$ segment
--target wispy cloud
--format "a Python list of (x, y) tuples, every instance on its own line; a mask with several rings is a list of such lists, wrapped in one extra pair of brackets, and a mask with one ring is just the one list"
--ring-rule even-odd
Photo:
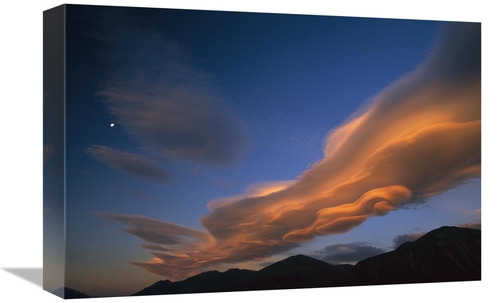
[[(108, 47), (100, 52), (108, 65), (103, 77), (97, 96), (106, 106), (109, 113), (115, 116), (117, 122), (136, 143), (141, 150), (149, 153), (149, 157), (155, 159), (156, 164), (180, 159), (198, 164), (224, 166), (235, 164), (247, 147), (247, 135), (245, 123), (232, 109), (228, 102), (218, 94), (215, 77), (202, 69), (181, 44), (156, 32), (129, 27), (123, 19), (121, 24), (112, 26), (120, 26), (123, 30), (112, 33), (113, 47)], [(172, 177), (160, 168), (153, 170), (151, 161), (111, 149), (89, 147), (97, 159), (120, 171), (142, 177), (154, 182), (163, 183)], [(101, 31), (97, 30), (88, 34), (107, 45), (109, 37), (96, 34)], [(103, 152), (110, 154), (114, 150), (114, 159), (104, 158)], [(126, 165), (125, 158), (134, 159), (136, 164)], [(136, 170), (132, 165), (139, 165)], [(110, 25), (100, 24), (105, 27)]]
[[(172, 224), (151, 219), (132, 220), (126, 215), (100, 214), (113, 221), (130, 227), (125, 231), (148, 242), (165, 246), (173, 250), (165, 253), (154, 252), (151, 261), (133, 263), (151, 272), (174, 279), (183, 278), (217, 264), (259, 260), (295, 247), (318, 236), (348, 232), (372, 216), (382, 216), (409, 203), (417, 203), (463, 183), (468, 179), (481, 177), (481, 82), (480, 75), (481, 57), (480, 24), (455, 23), (441, 39), (434, 52), (422, 66), (412, 73), (400, 79), (377, 95), (367, 109), (332, 131), (325, 139), (324, 158), (300, 175), (296, 180), (274, 183), (262, 183), (249, 188), (245, 194), (209, 203), (210, 212), (199, 220), (206, 231), (196, 231), (196, 236), (190, 237), (194, 242), (185, 243), (186, 231), (181, 228), (172, 228)], [(144, 228), (142, 224), (163, 225), (168, 231)], [(133, 117), (124, 121), (135, 126)], [(364, 250), (358, 245), (358, 253)]]
[(243, 122), (231, 109), (230, 105), (217, 93), (214, 76), (198, 67), (188, 53), (180, 44), (152, 32), (148, 33), (131, 31), (124, 37), (120, 37), (118, 45), (126, 45), (127, 53), (120, 49), (117, 57), (112, 60), (116, 66), (99, 94), (112, 115), (116, 116), (119, 124), (143, 147), (159, 155), (183, 159), (203, 164), (227, 165), (235, 162), (246, 148), (246, 130)]
[(461, 227), (475, 229), (481, 230), (481, 222), (477, 222), (473, 223), (469, 223), (461, 224), (458, 226)]
[(120, 186), (116, 186), (116, 188), (122, 191), (130, 194), (142, 200), (146, 201), (150, 201), (155, 199), (155, 198), (140, 191), (127, 187)]
[(156, 183), (167, 183), (171, 178), (167, 172), (161, 168), (159, 164), (140, 155), (104, 146), (95, 145), (85, 149), (85, 152), (89, 154), (98, 161), (108, 166), (127, 174), (147, 180)]
[[(132, 262), (130, 263), (141, 267), (148, 271), (163, 276), (178, 277), (185, 277), (196, 272), (199, 267), (204, 267), (203, 261), (196, 265), (196, 255), (201, 253), (205, 256), (215, 244), (215, 239), (207, 232), (170, 223), (142, 216), (110, 213), (106, 212), (96, 212), (95, 215), (105, 218), (109, 223), (120, 223), (127, 227), (123, 231), (139, 238), (148, 243), (141, 246), (148, 250), (152, 250), (153, 259), (146, 262)], [(168, 275), (165, 271), (165, 266), (170, 267)]]
[(466, 223), (459, 225), (459, 227), (463, 227), (468, 228), (481, 230), (481, 209), (478, 209), (474, 211), (476, 217), (477, 215), (478, 219), (473, 223)]

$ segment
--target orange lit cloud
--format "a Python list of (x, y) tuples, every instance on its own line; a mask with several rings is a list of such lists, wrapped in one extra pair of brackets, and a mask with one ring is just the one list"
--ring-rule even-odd
[(151, 261), (132, 263), (153, 273), (175, 279), (181, 279), (222, 263), (235, 263), (262, 259), (295, 247), (318, 236), (348, 232), (372, 216), (382, 216), (403, 206), (421, 201), (461, 184), (472, 178), (479, 178), (481, 173), (481, 55), (480, 24), (457, 24), (442, 37), (433, 54), (414, 72), (398, 80), (375, 97), (367, 110), (330, 132), (325, 139), (324, 158), (300, 175), (296, 180), (274, 183), (262, 183), (251, 187), (242, 195), (209, 202), (210, 212), (199, 220), (206, 230), (196, 231), (152, 219), (126, 215), (103, 213), (99, 215), (128, 227), (125, 231), (150, 243), (167, 247), (170, 251), (154, 251)]

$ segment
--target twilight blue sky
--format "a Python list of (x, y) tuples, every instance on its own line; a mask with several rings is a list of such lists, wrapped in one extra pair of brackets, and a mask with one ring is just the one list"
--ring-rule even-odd
[[(254, 269), (292, 254), (302, 253), (333, 262), (354, 262), (375, 253), (392, 249), (396, 243), (443, 225), (477, 224), (481, 222), (480, 141), (480, 65), (478, 27), (443, 22), (141, 9), (118, 9), (74, 6), (67, 9), (67, 192), (67, 285), (94, 295), (130, 294), (160, 279), (180, 279), (205, 270), (244, 267)], [(135, 276), (124, 284), (116, 280), (120, 276)]]

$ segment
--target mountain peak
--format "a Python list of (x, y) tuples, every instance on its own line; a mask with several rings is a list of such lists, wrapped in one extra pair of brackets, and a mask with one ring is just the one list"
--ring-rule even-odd
[(283, 260), (279, 261), (260, 270), (259, 272), (278, 271), (284, 270), (287, 271), (292, 268), (295, 270), (301, 270), (299, 269), (309, 268), (328, 267), (333, 266), (329, 264), (329, 263), (312, 258), (302, 254), (291, 256)]

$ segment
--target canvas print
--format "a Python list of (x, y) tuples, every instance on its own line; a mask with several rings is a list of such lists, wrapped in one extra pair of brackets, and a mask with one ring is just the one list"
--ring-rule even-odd
[(416, 283), (481, 281), (481, 24), (472, 22), (392, 19), (196, 10), (64, 5), (44, 12), (44, 289), (65, 298), (133, 296)]

